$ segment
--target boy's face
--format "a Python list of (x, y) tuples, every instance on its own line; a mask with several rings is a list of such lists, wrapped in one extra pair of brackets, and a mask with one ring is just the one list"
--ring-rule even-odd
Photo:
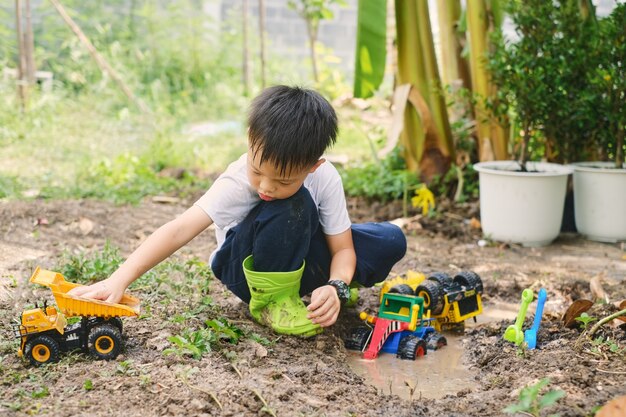
[(290, 197), (298, 191), (309, 173), (313, 173), (325, 160), (321, 159), (314, 165), (308, 168), (297, 170), (291, 170), (281, 175), (279, 169), (266, 161), (262, 165), (260, 162), (261, 156), (261, 152), (256, 152), (256, 157), (253, 151), (249, 149), (247, 157), (247, 173), (250, 184), (254, 187), (261, 199), (265, 201), (270, 201), (278, 199), (285, 199)]

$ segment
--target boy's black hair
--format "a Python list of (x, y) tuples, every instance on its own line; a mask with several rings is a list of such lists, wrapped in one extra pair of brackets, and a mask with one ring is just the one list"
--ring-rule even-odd
[(279, 169), (280, 174), (284, 175), (293, 169), (301, 169), (315, 164), (329, 146), (335, 143), (338, 129), (336, 113), (330, 103), (317, 92), (308, 89), (278, 85), (264, 89), (252, 102), (248, 113), (249, 139), (249, 146), (255, 154), (260, 151), (261, 155), (260, 163), (269, 162)]

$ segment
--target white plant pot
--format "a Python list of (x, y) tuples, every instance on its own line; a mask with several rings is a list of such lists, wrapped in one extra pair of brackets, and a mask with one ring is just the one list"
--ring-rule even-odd
[(479, 174), (481, 226), (486, 237), (499, 241), (517, 243), (527, 246), (544, 246), (550, 244), (559, 234), (562, 221), (568, 175), (572, 173), (573, 168), (557, 164), (537, 162), (527, 162), (528, 172), (520, 172), (518, 163), (514, 161), (492, 161), (475, 164), (474, 168)]
[(590, 240), (605, 242), (615, 242), (626, 239), (626, 166), (622, 169), (614, 169), (615, 164), (610, 162), (582, 162), (569, 165), (574, 169), (573, 179), (574, 185), (574, 205), (576, 226), (578, 231)]

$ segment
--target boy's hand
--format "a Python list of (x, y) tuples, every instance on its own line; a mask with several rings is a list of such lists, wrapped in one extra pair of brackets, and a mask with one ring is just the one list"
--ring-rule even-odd
[(336, 321), (340, 310), (341, 304), (335, 288), (330, 285), (325, 285), (314, 290), (311, 295), (311, 302), (307, 308), (310, 312), (307, 316), (313, 323), (318, 324), (322, 327), (327, 327), (333, 325)]
[(117, 303), (121, 300), (125, 290), (125, 288), (109, 278), (106, 279), (91, 285), (76, 287), (69, 291), (68, 294), (71, 295), (105, 301), (111, 303)]

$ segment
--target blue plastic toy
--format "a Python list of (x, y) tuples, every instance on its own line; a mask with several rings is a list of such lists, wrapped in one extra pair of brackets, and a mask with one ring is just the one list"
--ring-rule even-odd
[(524, 334), (524, 341), (526, 342), (528, 349), (535, 349), (537, 341), (537, 335), (539, 330), (542, 317), (543, 313), (544, 305), (547, 298), (547, 291), (543, 288), (541, 288), (538, 294), (538, 300), (534, 320), (533, 324), (531, 328), (526, 330)]

